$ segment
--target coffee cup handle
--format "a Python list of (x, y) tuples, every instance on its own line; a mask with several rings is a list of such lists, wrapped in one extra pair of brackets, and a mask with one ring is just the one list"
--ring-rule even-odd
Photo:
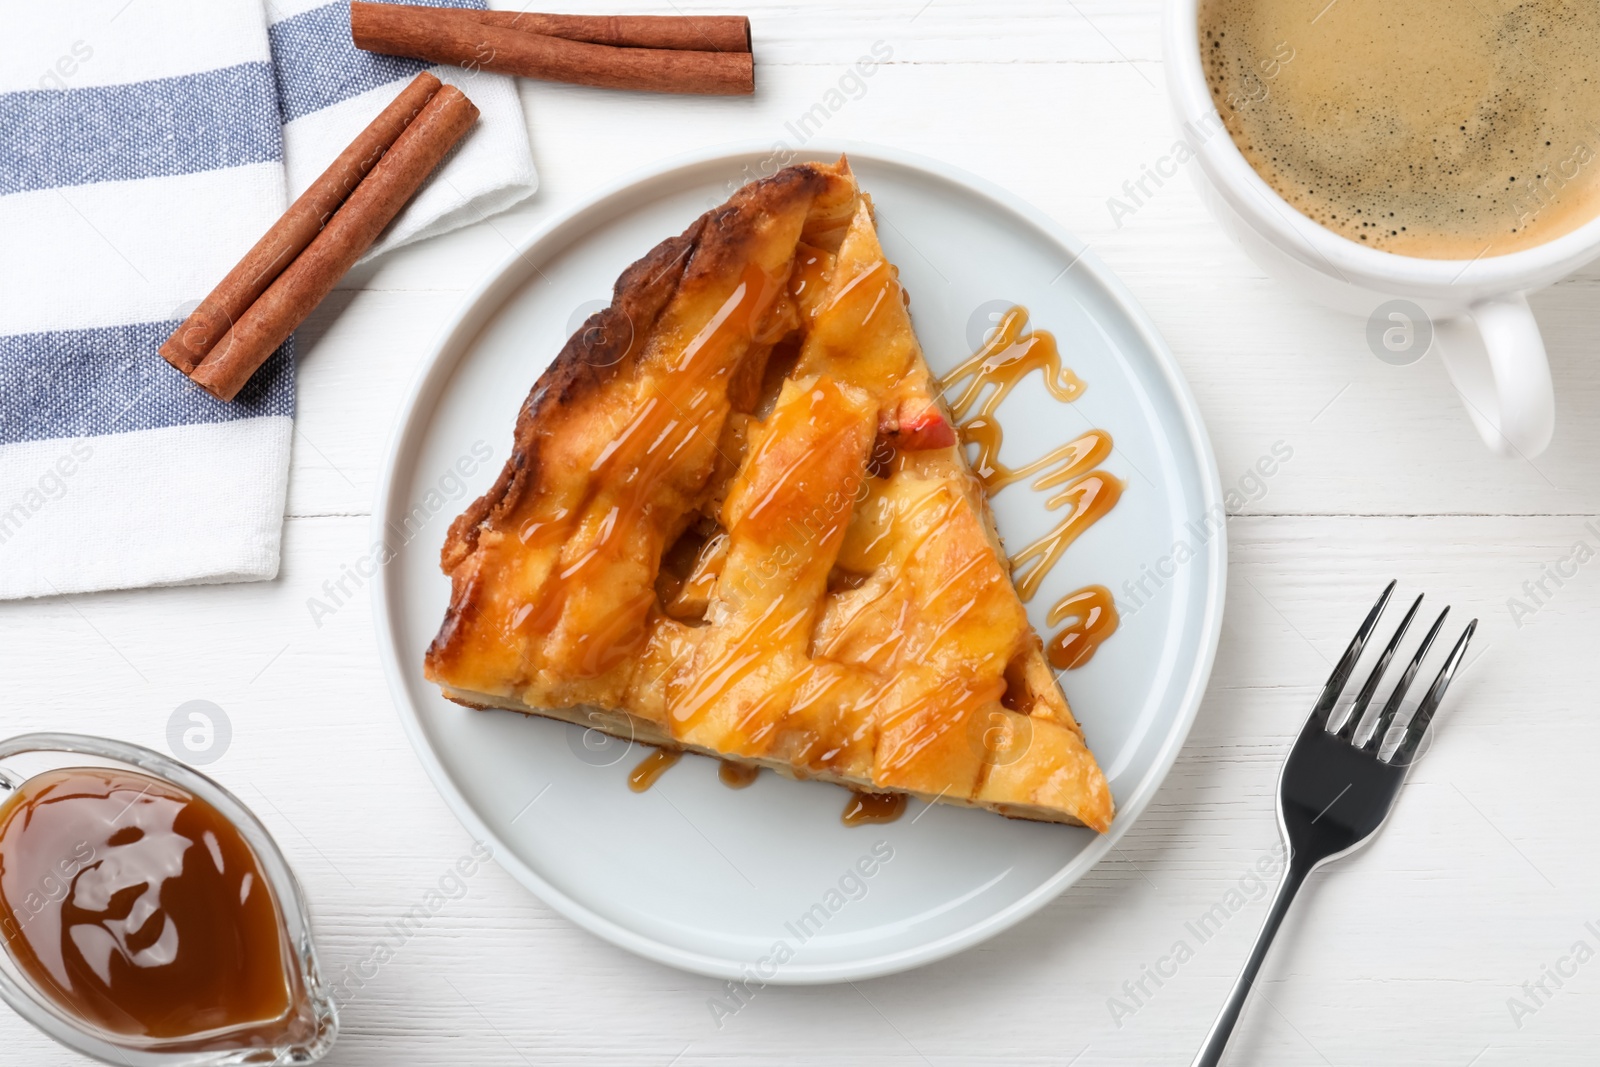
[(1467, 316), (1435, 323), (1435, 335), (1445, 367), (1482, 439), (1497, 453), (1533, 458), (1548, 446), (1554, 429), (1554, 396), (1549, 366), (1540, 330), (1524, 295), (1519, 293), (1471, 304)]

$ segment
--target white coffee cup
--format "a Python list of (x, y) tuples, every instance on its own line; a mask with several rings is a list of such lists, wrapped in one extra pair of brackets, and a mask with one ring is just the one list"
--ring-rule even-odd
[[(1431, 328), (1432, 339), (1475, 427), (1494, 451), (1531, 458), (1547, 448), (1554, 426), (1553, 389), (1542, 338), (1525, 294), (1551, 284), (1600, 255), (1600, 217), (1544, 244), (1524, 250), (1472, 260), (1433, 260), (1385, 252), (1359, 244), (1322, 227), (1286, 202), (1248, 163), (1223, 126), (1204, 76), (1200, 54), (1197, 0), (1167, 0), (1164, 52), (1169, 94), (1181, 134), (1196, 158), (1190, 170), (1205, 202), (1232, 237), (1264, 269), (1326, 306), (1369, 318), (1385, 337), (1404, 339)], [(1428, 318), (1419, 324), (1403, 308), (1387, 309), (1383, 305), (1397, 300), (1413, 302)]]

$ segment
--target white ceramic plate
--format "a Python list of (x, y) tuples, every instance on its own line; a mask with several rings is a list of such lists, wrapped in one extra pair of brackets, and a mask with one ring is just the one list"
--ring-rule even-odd
[[(436, 562), (450, 520), (491, 484), (507, 456), (513, 424), (526, 392), (578, 322), (605, 301), (620, 270), (748, 179), (775, 167), (767, 147), (723, 148), (668, 162), (608, 190), (545, 226), (468, 298), (409, 391), (381, 480), (373, 533), (397, 552), (373, 586), (384, 665), (407, 732), (447, 804), (518, 880), (573, 921), (620, 946), (671, 965), (724, 978), (752, 972), (777, 983), (835, 982), (901, 971), (971, 946), (1031, 914), (1084, 874), (1140, 816), (1173, 762), (1199, 705), (1220, 630), (1226, 556), (1218, 475), (1196, 405), (1163, 341), (1120, 283), (1050, 220), (988, 183), (934, 161), (864, 145), (830, 145), (795, 158), (834, 159), (842, 149), (877, 206), (882, 241), (911, 296), (916, 327), (936, 374), (963, 359), (1006, 303), (1026, 305), (1089, 388), (1075, 404), (1058, 404), (1031, 374), (1002, 405), (1005, 461), (1020, 465), (1093, 425), (1111, 431), (1117, 447), (1103, 466), (1127, 482), (1119, 505), (1069, 549), (1029, 608), (1039, 631), (1054, 600), (1091, 581), (1112, 587), (1125, 608), (1122, 625), (1087, 666), (1062, 676), (1065, 691), (1109, 777), (1119, 810), (1110, 833), (1007, 820), (985, 812), (914, 803), (898, 823), (848, 828), (841, 824), (844, 790), (765, 774), (743, 792), (722, 786), (713, 760), (688, 756), (644, 795), (629, 791), (625, 778), (647, 751), (547, 720), (465, 709), (443, 700), (422, 675), (421, 658), (443, 615), (450, 589)], [(1047, 531), (1059, 518), (1025, 482), (995, 495), (997, 524), (1014, 549)], [(1147, 598), (1137, 611), (1121, 583), (1142, 579)], [(1175, 563), (1175, 544), (1188, 544), (1193, 558)]]

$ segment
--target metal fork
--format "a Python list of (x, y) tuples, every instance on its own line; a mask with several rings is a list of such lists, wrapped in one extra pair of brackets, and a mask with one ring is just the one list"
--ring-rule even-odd
[(1271, 944), (1295, 896), (1313, 870), (1368, 843), (1387, 819), (1433, 716), (1461, 662), (1478, 621), (1470, 621), (1386, 758), (1383, 752), (1402, 701), (1450, 610), (1447, 606), (1429, 630), (1380, 713), (1363, 729), (1363, 718), (1423, 597), (1417, 596), (1345, 715), (1330, 718), (1396, 586), (1389, 582), (1334, 669), (1290, 753), (1280, 776), (1277, 810), (1280, 831), (1288, 850), (1288, 866), (1246, 965), (1193, 1062), (1193, 1067), (1214, 1067), (1218, 1064)]

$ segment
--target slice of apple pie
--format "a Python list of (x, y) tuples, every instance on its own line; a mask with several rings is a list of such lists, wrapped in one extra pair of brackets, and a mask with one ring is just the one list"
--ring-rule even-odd
[(441, 557), (453, 589), (446, 618), (426, 657), (426, 674), (452, 700), (477, 708), (509, 708), (805, 778), (1106, 830), (1114, 809), (1108, 787), (1057, 685), (1015, 590), (981, 485), (970, 471), (913, 331), (904, 292), (878, 241), (871, 203), (844, 162), (793, 166), (749, 185), (624, 271), (609, 307), (588, 319), (534, 386), (516, 424), (514, 453), (494, 486), (453, 523)]

